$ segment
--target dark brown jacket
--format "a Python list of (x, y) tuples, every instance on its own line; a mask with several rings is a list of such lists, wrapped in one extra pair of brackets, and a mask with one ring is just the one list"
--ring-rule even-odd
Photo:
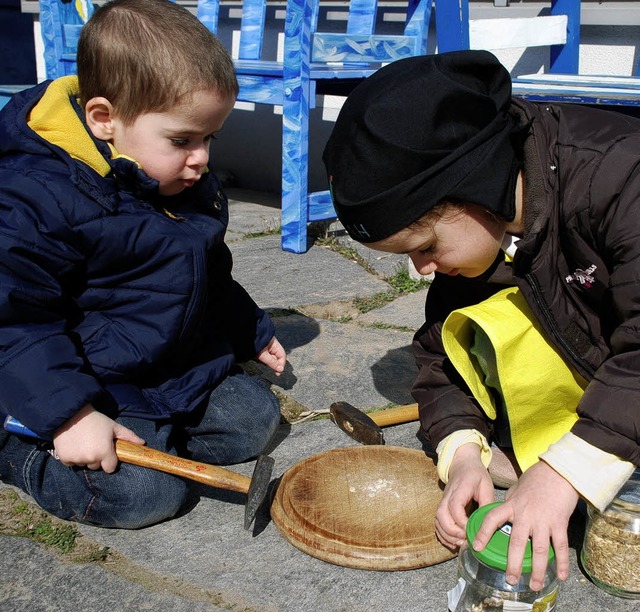
[(505, 264), (503, 253), (483, 276), (473, 279), (437, 274), (427, 296), (425, 325), (415, 334), (414, 346), (419, 372), (412, 392), (420, 406), (421, 423), (434, 446), (456, 429), (474, 428), (490, 436), (491, 426), (444, 354), (441, 339), (442, 323), (451, 310), (480, 302), (506, 286), (517, 284), (552, 342), (572, 365), (590, 382), (578, 406), (579, 419), (571, 431), (598, 448), (640, 465), (640, 121), (615, 112), (570, 105), (536, 104), (514, 100), (513, 110), (534, 123), (525, 145), (525, 231), (512, 265)]

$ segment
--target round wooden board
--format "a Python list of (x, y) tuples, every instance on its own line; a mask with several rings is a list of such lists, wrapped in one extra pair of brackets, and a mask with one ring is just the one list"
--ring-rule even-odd
[(310, 457), (295, 465), (284, 473), (278, 486), (271, 507), (271, 517), (283, 536), (296, 547), (319, 559), (350, 568), (386, 571), (412, 569), (432, 565), (453, 558), (455, 554), (440, 544), (434, 530), (435, 512), (443, 493), (434, 464), (423, 452), (400, 447), (371, 445), (335, 449)]

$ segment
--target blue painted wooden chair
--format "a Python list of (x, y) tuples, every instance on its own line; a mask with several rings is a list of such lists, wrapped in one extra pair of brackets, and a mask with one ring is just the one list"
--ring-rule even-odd
[(0, 84), (0, 109), (5, 106), (14, 94), (25, 89), (31, 85), (22, 85)]
[[(344, 32), (322, 32), (317, 29), (320, 6), (319, 0), (288, 0), (284, 32), (284, 62), (264, 60), (262, 47), (265, 28), (266, 0), (243, 0), (238, 57), (235, 61), (240, 89), (239, 100), (264, 104), (283, 105), (282, 151), (282, 248), (299, 254), (307, 250), (307, 222), (336, 218), (328, 191), (308, 193), (309, 112), (315, 105), (316, 95), (331, 93), (346, 95), (355, 84), (387, 63), (397, 59), (425, 53), (432, 6), (432, 0), (407, 0), (404, 27), (396, 34), (377, 34), (380, 20), (377, 0), (352, 0)], [(212, 32), (217, 33), (220, 0), (198, 0), (198, 17)]]
[(39, 0), (41, 29), (44, 46), (44, 55), (46, 78), (53, 79), (63, 76), (75, 74), (77, 70), (76, 63), (76, 58), (78, 38), (82, 27), (94, 12), (94, 5), (87, 0)]
[(579, 74), (580, 18), (580, 0), (551, 0), (548, 15), (522, 18), (469, 19), (469, 0), (436, 0), (436, 34), (439, 52), (467, 48), (496, 50), (520, 47), (550, 46), (549, 71), (537, 74), (515, 75), (513, 79), (513, 95), (536, 101), (553, 101), (607, 105), (640, 106), (640, 79), (636, 76), (587, 76)]
[[(41, 28), (44, 46), (44, 53), (46, 78), (51, 79), (70, 74), (75, 74), (76, 70), (75, 62), (78, 38), (81, 27), (91, 15), (94, 9), (93, 5), (87, 0), (40, 0), (39, 4)], [(16, 93), (32, 85), (0, 85), (0, 109)]]

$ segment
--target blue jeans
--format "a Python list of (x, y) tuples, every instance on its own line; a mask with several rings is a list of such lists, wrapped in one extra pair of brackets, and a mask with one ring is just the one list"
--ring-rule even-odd
[[(187, 499), (187, 483), (179, 477), (121, 462), (112, 475), (102, 471), (66, 467), (52, 457), (43, 444), (0, 430), (0, 479), (25, 491), (45, 510), (62, 519), (111, 528), (140, 528), (174, 516)], [(212, 464), (227, 464), (243, 462), (261, 453), (274, 434), (280, 421), (279, 402), (263, 379), (235, 372), (226, 378), (212, 393), (207, 405), (180, 420), (161, 422), (121, 416), (118, 421), (142, 437), (149, 447)]]

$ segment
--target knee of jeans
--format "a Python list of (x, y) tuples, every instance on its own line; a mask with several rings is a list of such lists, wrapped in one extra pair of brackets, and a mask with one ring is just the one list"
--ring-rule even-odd
[(243, 462), (254, 458), (263, 452), (273, 437), (280, 423), (281, 417), (279, 400), (269, 389), (265, 389), (264, 395), (256, 401), (250, 412), (237, 419), (233, 430), (230, 429), (224, 440), (217, 440), (212, 455), (217, 457), (216, 461), (225, 464)]
[(273, 402), (265, 402), (260, 413), (254, 415), (253, 427), (244, 430), (244, 441), (243, 445), (245, 453), (244, 460), (252, 458), (262, 453), (274, 435), (281, 421), (279, 401), (273, 396)]
[(188, 489), (187, 483), (179, 477), (153, 470), (125, 464), (121, 464), (119, 482), (104, 488), (92, 503), (81, 521), (113, 528), (135, 529), (145, 527), (170, 518), (176, 515), (187, 499)]

